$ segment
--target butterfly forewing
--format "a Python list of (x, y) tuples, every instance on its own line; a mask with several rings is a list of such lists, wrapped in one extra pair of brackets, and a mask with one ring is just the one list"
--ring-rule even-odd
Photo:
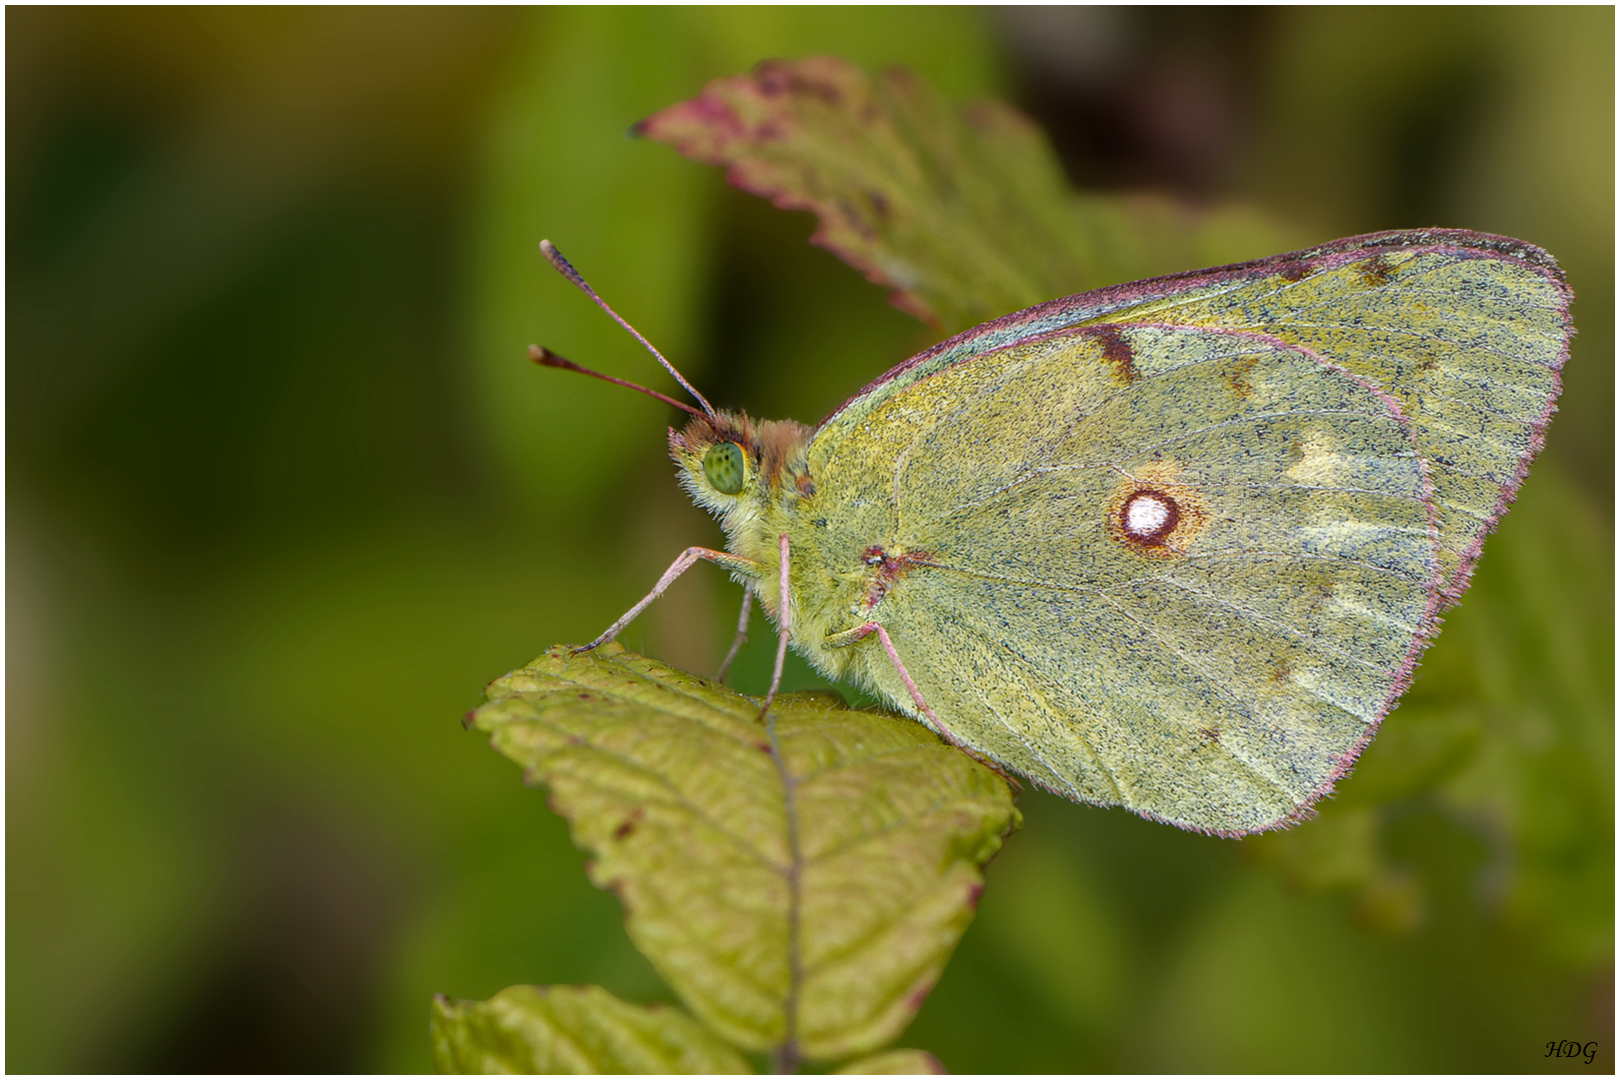
[(1169, 318), (1178, 323), (1255, 329), (1307, 347), (1390, 391), (1412, 422), (1417, 445), (1432, 471), (1448, 594), (1461, 593), (1484, 538), (1522, 478), (1522, 467), (1536, 452), (1556, 394), (1567, 335), (1567, 296), (1561, 281), (1537, 265), (1509, 257), (1482, 257), (1445, 249), (1395, 251), (1324, 257), (1318, 270), (1295, 266), (1239, 288), (1208, 287), (1141, 314), (1145, 318)]
[(1516, 492), (1553, 411), (1570, 337), (1570, 291), (1550, 255), (1520, 241), (1451, 229), (1367, 235), (1247, 264), (1150, 280), (1052, 301), (974, 329), (915, 358), (851, 401), (834, 419), (862, 412), (885, 384), (920, 380), (993, 350), (1086, 323), (1168, 323), (1256, 331), (1302, 346), (1366, 379), (1395, 398), (1408, 418), (1434, 487), (1446, 601), (1459, 598), (1487, 535)]
[[(928, 704), (960, 740), (1059, 793), (1214, 832), (1248, 832), (1294, 818), (1352, 761), (1406, 680), (1433, 622), (1441, 571), (1426, 469), (1398, 405), (1375, 387), (1306, 351), (1265, 335), (1167, 325), (1103, 326), (1060, 332), (988, 351), (917, 380), (893, 379), (826, 424), (810, 446), (818, 503), (850, 508), (835, 519), (809, 521), (794, 547), (808, 563), (796, 571), (851, 583), (842, 630), (870, 619), (882, 623)], [(853, 671), (902, 708), (911, 695), (873, 639), (830, 650), (800, 642), (823, 667)]]

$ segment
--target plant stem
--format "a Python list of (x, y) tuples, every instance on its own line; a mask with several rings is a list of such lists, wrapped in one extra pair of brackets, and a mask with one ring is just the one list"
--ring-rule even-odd
[(802, 973), (800, 942), (801, 930), (800, 923), (802, 858), (800, 850), (796, 810), (796, 781), (787, 768), (776, 733), (774, 716), (767, 715), (767, 725), (772, 757), (783, 786), (787, 835), (790, 860), (786, 875), (788, 888), (788, 951), (789, 987), (784, 1003), (784, 1041), (772, 1052), (771, 1071), (780, 1074), (794, 1074), (798, 1072), (800, 1057), (797, 1041), (797, 1014)]
[(799, 1058), (796, 1044), (790, 1041), (783, 1044), (773, 1049), (771, 1056), (771, 1071), (775, 1074), (794, 1074), (798, 1073)]

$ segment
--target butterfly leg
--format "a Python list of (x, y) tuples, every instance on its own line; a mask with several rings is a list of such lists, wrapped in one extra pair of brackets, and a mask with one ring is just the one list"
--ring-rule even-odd
[(965, 751), (969, 750), (936, 715), (929, 706), (901, 660), (885, 628), (876, 622), (869, 622), (829, 637), (826, 642), (829, 646), (838, 647), (851, 644), (875, 633), (878, 637), (891, 663), (901, 678), (918, 708), (930, 721), (936, 730), (953, 745)]
[(780, 554), (779, 577), (779, 602), (780, 608), (778, 644), (770, 687), (760, 714), (763, 720), (778, 692), (785, 662), (785, 656), (791, 632), (791, 605), (789, 563), (789, 535), (784, 533), (779, 536)]
[(941, 721), (929, 706), (901, 660), (885, 628), (876, 622), (867, 623), (828, 637), (825, 644), (835, 647), (851, 644), (871, 634), (877, 635), (891, 663), (901, 678), (918, 708), (931, 722), (934, 728), (949, 743), (1002, 777), (1016, 791), (1021, 790), (1021, 784), (995, 763), (958, 739), (948, 726)]
[(737, 626), (737, 630), (732, 643), (715, 676), (717, 681), (724, 682), (728, 670), (747, 638), (747, 633), (754, 596), (754, 588), (752, 580), (744, 583), (742, 605)]
[(761, 564), (732, 554), (699, 547), (690, 547), (678, 557), (646, 596), (597, 638), (588, 644), (571, 650), (575, 654), (590, 651), (615, 638), (635, 618), (663, 593), (676, 578), (701, 560), (709, 561), (726, 569), (742, 573), (752, 578), (760, 576), (765, 570)]

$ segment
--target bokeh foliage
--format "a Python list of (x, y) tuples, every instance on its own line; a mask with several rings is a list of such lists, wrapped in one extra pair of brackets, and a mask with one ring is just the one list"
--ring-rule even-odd
[[(425, 1003), (435, 990), (472, 1000), (518, 983), (598, 983), (634, 1003), (672, 1000), (625, 935), (614, 898), (591, 888), (563, 824), (457, 721), (492, 673), (519, 666), (550, 640), (587, 640), (633, 601), (682, 546), (719, 537), (671, 484), (657, 403), (526, 364), (528, 342), (666, 389), (636, 347), (542, 264), (533, 245), (547, 235), (720, 406), (811, 421), (931, 337), (807, 237), (814, 223), (725, 188), (718, 173), (623, 135), (628, 125), (768, 56), (842, 55), (871, 68), (904, 62), (953, 97), (1023, 97), (1045, 122), (1068, 78), (1015, 21), (967, 10), (125, 11), (8, 9), (8, 1059), (12, 1070), (427, 1068)], [(1218, 841), (1026, 793), (1026, 828), (993, 863), (981, 913), (906, 1037), (957, 1070), (1539, 1070), (1547, 1039), (1608, 1039), (1590, 1071), (1612, 1071), (1613, 775), (1613, 11), (1606, 9), (1322, 9), (1273, 12), (1230, 24), (1167, 11), (1113, 28), (1129, 71), (1113, 81), (1145, 131), (1219, 56), (1198, 43), (1237, 35), (1244, 72), (1216, 193), (1257, 209), (1194, 262), (1255, 255), (1245, 221), (1280, 220), (1291, 246), (1382, 228), (1442, 224), (1522, 236), (1557, 255), (1577, 293), (1578, 337), (1548, 445), (1406, 700), (1321, 820), (1264, 843)], [(736, 589), (697, 569), (630, 630), (625, 643), (681, 667), (711, 671), (735, 615)], [(738, 683), (763, 686), (770, 648), (758, 641), (739, 662)], [(1088, 163), (1052, 120), (1066, 166), (1085, 179)]]

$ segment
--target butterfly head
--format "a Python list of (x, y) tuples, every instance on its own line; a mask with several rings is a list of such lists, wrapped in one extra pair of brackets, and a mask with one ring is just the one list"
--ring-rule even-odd
[(540, 250), (549, 263), (637, 339), (699, 404), (697, 408), (640, 385), (585, 368), (545, 348), (531, 344), (528, 356), (539, 365), (573, 371), (632, 389), (692, 414), (693, 418), (682, 431), (669, 430), (670, 451), (680, 470), (681, 481), (696, 502), (720, 518), (734, 544), (740, 540), (753, 559), (755, 546), (771, 547), (752, 526), (768, 522), (772, 506), (813, 496), (815, 488), (808, 471), (807, 452), (813, 430), (793, 421), (752, 421), (746, 414), (717, 411), (646, 339), (608, 305), (548, 240), (541, 240)]
[(755, 421), (746, 415), (723, 412), (693, 418), (681, 431), (669, 430), (669, 446), (683, 485), (696, 502), (721, 519), (729, 532), (787, 495), (802, 497), (814, 488), (809, 479), (805, 456), (812, 430), (793, 421)]

